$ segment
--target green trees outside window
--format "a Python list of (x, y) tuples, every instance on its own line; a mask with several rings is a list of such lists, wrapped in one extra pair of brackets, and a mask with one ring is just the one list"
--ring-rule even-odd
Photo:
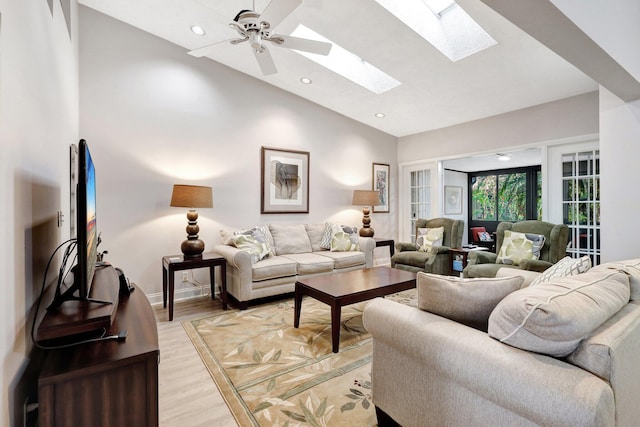
[(539, 167), (531, 167), (496, 171), (480, 172), (470, 175), (471, 201), (471, 221), (508, 221), (515, 222), (527, 219), (540, 219), (541, 213), (541, 176)]

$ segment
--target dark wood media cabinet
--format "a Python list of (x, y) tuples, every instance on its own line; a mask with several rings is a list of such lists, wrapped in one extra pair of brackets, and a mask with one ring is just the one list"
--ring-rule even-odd
[[(62, 349), (48, 351), (38, 380), (39, 426), (158, 426), (158, 374), (159, 352), (157, 329), (154, 313), (148, 300), (142, 291), (136, 288), (129, 296), (120, 296), (116, 314), (105, 335), (116, 335), (123, 330), (127, 330), (126, 341), (111, 340), (88, 343)], [(108, 271), (111, 266), (96, 273), (96, 280), (118, 276)], [(111, 284), (117, 287), (118, 283)]]

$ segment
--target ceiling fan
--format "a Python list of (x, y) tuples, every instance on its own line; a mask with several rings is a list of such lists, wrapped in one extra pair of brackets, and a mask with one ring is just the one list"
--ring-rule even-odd
[(235, 45), (245, 42), (249, 42), (260, 69), (263, 75), (269, 75), (277, 72), (276, 66), (265, 42), (269, 42), (275, 46), (309, 52), (315, 54), (328, 55), (332, 47), (330, 43), (290, 36), (274, 34), (270, 32), (301, 4), (303, 0), (272, 0), (262, 13), (255, 12), (255, 0), (253, 4), (253, 10), (241, 10), (229, 25), (239, 33), (241, 38), (228, 39), (187, 52), (192, 56), (199, 57), (205, 56), (213, 52), (218, 44), (228, 42)]

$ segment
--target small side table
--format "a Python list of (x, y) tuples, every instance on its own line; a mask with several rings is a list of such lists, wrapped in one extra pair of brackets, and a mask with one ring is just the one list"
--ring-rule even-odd
[(167, 299), (169, 304), (169, 320), (173, 321), (174, 301), (174, 287), (175, 271), (200, 268), (209, 268), (210, 272), (211, 292), (211, 298), (215, 300), (215, 267), (219, 266), (221, 270), (221, 291), (220, 296), (223, 306), (223, 310), (227, 309), (226, 263), (225, 258), (217, 253), (211, 252), (207, 253), (203, 253), (201, 257), (191, 258), (186, 258), (182, 255), (165, 256), (162, 258), (163, 272), (163, 307), (167, 308)]
[(468, 254), (473, 251), (486, 251), (489, 249), (485, 247), (476, 247), (472, 248), (449, 248), (449, 266), (450, 270), (449, 275), (454, 276), (459, 275), (463, 270), (466, 266), (468, 262)]
[(373, 237), (374, 241), (375, 241), (376, 247), (389, 246), (390, 256), (393, 256), (395, 251), (394, 244), (394, 240), (392, 239), (381, 238)]

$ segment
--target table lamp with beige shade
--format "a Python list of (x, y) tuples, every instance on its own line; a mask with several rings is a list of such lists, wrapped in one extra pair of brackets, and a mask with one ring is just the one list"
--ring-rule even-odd
[(363, 237), (373, 237), (375, 231), (370, 227), (371, 220), (369, 215), (370, 213), (370, 207), (379, 205), (379, 196), (378, 191), (370, 190), (354, 190), (352, 204), (355, 205), (363, 206), (363, 227), (359, 231), (359, 235)]

